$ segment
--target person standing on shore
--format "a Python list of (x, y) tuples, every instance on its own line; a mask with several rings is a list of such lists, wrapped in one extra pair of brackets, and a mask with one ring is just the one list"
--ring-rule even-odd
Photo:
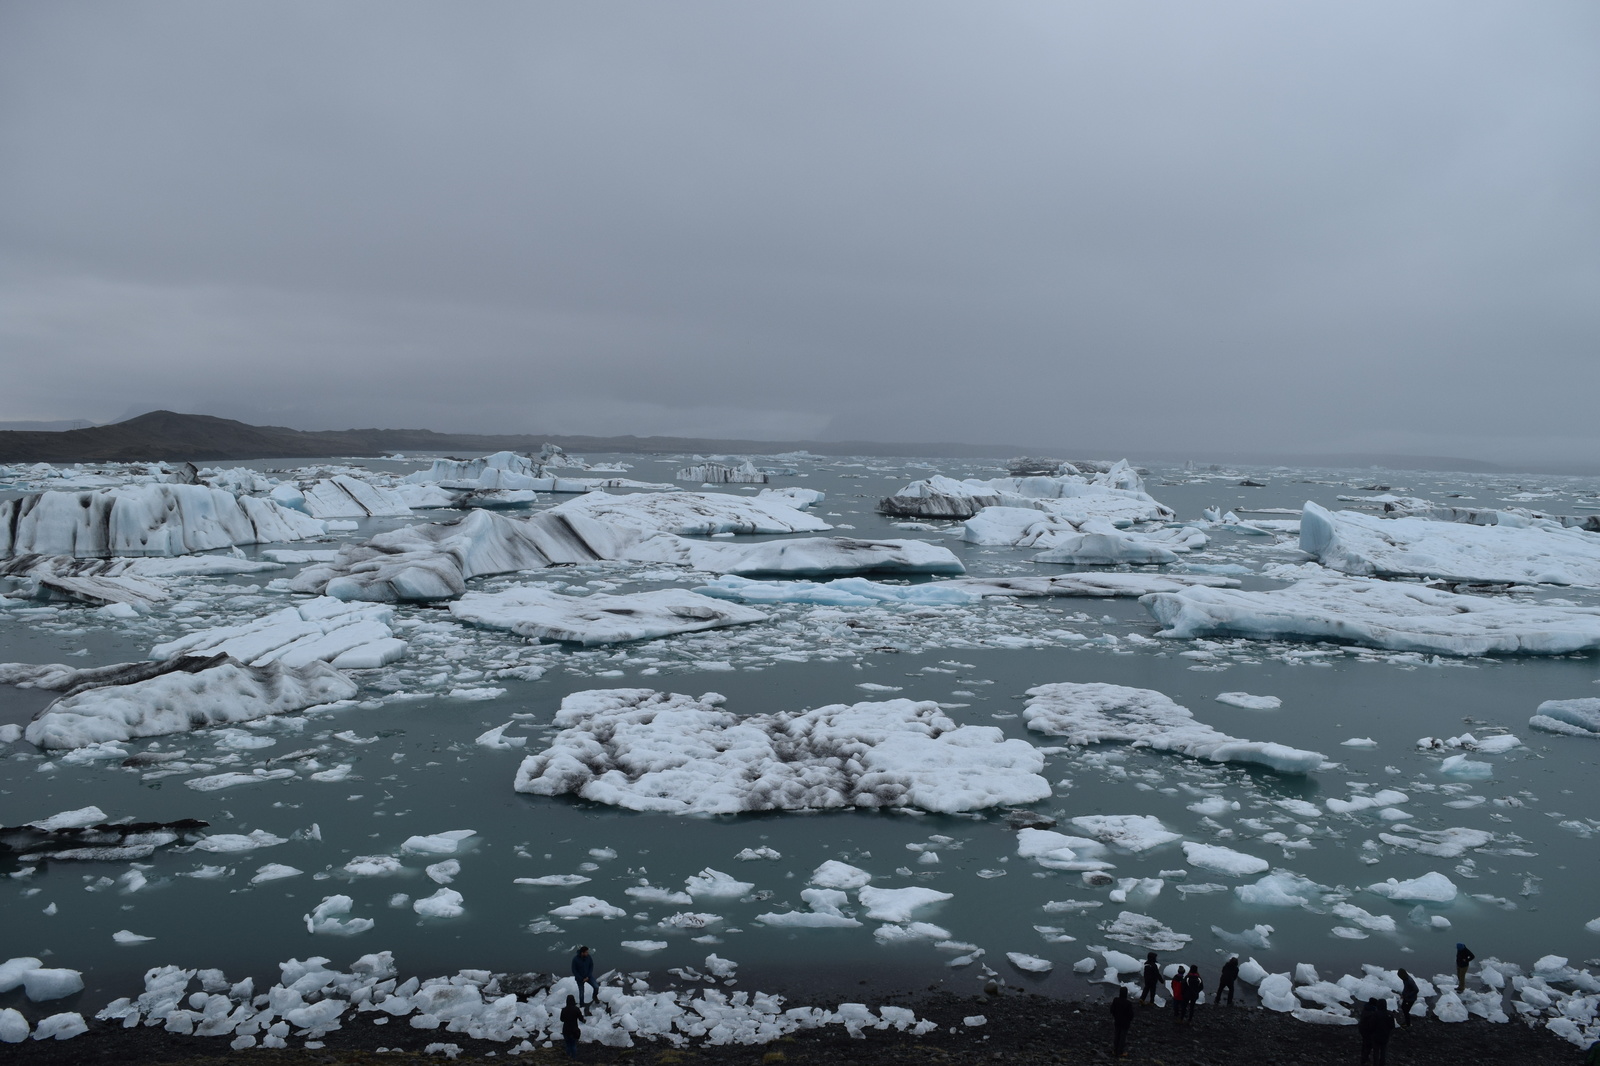
[(1197, 966), (1191, 966), (1184, 980), (1183, 1016), (1185, 1021), (1192, 1021), (1195, 1007), (1200, 999), (1204, 988)]
[(1412, 1017), (1411, 1012), (1418, 996), (1418, 987), (1415, 981), (1403, 967), (1397, 972), (1402, 984), (1400, 999), (1400, 1010), (1402, 1017), (1402, 1026), (1409, 1027)]
[(594, 961), (587, 946), (580, 946), (571, 963), (571, 970), (577, 984), (577, 1001), (580, 1008), (584, 1007), (585, 989), (586, 985), (593, 990), (593, 1000), (598, 1003), (599, 987), (593, 978), (594, 968)]
[(1361, 1038), (1361, 1065), (1366, 1066), (1370, 1061), (1372, 1066), (1385, 1066), (1387, 1045), (1393, 1023), (1384, 1001), (1376, 998), (1369, 998), (1357, 1023), (1358, 1032)]
[(1161, 980), (1161, 976), (1157, 958), (1157, 952), (1148, 952), (1143, 968), (1143, 985), (1140, 1001), (1140, 1005), (1156, 1005), (1156, 992)]
[(1113, 1057), (1124, 1057), (1127, 1034), (1133, 1017), (1132, 1001), (1129, 999), (1126, 986), (1121, 986), (1118, 995), (1111, 1003), (1110, 1007), (1114, 1028)]
[(1468, 949), (1464, 943), (1458, 943), (1456, 954), (1457, 992), (1466, 991), (1466, 978), (1469, 965), (1475, 959), (1475, 955)]
[(1220, 1005), (1223, 994), (1226, 993), (1229, 1007), (1233, 1006), (1235, 983), (1238, 977), (1240, 967), (1237, 955), (1231, 955), (1223, 965), (1220, 973), (1216, 999), (1218, 1005)]
[(578, 1042), (581, 1035), (580, 1027), (582, 1012), (574, 996), (569, 994), (565, 1005), (562, 1009), (559, 1017), (562, 1027), (562, 1036), (568, 1058), (576, 1058)]
[(1184, 1001), (1186, 968), (1179, 965), (1170, 985), (1170, 990), (1173, 1000), (1175, 1022), (1182, 1022), (1184, 1014)]

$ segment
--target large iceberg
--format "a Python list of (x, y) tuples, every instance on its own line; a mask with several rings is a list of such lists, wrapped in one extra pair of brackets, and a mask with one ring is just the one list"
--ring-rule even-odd
[(1567, 735), (1600, 738), (1600, 698), (1588, 698), (1543, 701), (1536, 709), (1536, 714), (1530, 718), (1529, 725), (1542, 731)]
[(0, 502), (0, 555), (46, 554), (78, 556), (174, 556), (240, 545), (301, 540), (326, 533), (325, 523), (274, 502), (199, 485), (165, 484), (136, 484), (83, 492), (50, 491)]
[(1319, 768), (1326, 760), (1322, 754), (1270, 742), (1249, 741), (1233, 737), (1195, 720), (1191, 712), (1158, 691), (1103, 683), (1064, 683), (1042, 685), (1029, 690), (1024, 715), (1028, 728), (1048, 735), (1065, 737), (1071, 744), (1125, 743), (1217, 762), (1235, 762), (1259, 765), (1281, 773), (1302, 774)]
[(1309, 501), (1304, 506), (1300, 531), (1300, 547), (1329, 568), (1353, 575), (1383, 577), (1424, 577), (1463, 582), (1573, 585), (1600, 588), (1600, 535), (1547, 523), (1521, 526), (1506, 524), (1482, 525), (1437, 521), (1416, 517), (1384, 518), (1348, 511), (1333, 513)]
[(299, 667), (314, 661), (324, 661), (340, 668), (374, 669), (400, 659), (408, 646), (392, 632), (393, 608), (379, 605), (354, 605), (329, 597), (320, 597), (238, 625), (198, 630), (154, 647), (151, 657), (166, 661), (180, 656), (225, 654), (247, 664), (258, 665), (278, 661), (289, 667)]
[(1033, 561), (1095, 566), (1126, 564), (1154, 565), (1178, 562), (1178, 555), (1207, 545), (1207, 536), (1195, 527), (1164, 528), (1149, 532), (1126, 531), (1104, 517), (1072, 518), (1028, 507), (997, 506), (985, 508), (964, 525), (962, 540), (981, 545), (1048, 549), (1035, 556)]
[(272, 498), (284, 506), (300, 510), (318, 519), (358, 517), (406, 516), (412, 512), (405, 498), (393, 491), (347, 474), (337, 474), (330, 478), (306, 482), (297, 486), (292, 483), (281, 485), (272, 491)]
[(359, 691), (356, 684), (330, 665), (316, 660), (294, 669), (279, 662), (254, 667), (222, 654), (208, 657), (183, 657), (164, 665), (164, 672), (122, 683), (109, 680), (81, 683), (42, 710), (24, 730), (27, 741), (44, 748), (77, 748), (99, 743), (186, 732), (193, 729), (237, 723), (351, 698)]
[(674, 492), (655, 494), (615, 495), (597, 492), (561, 503), (548, 513), (555, 515), (579, 516), (645, 531), (683, 535), (746, 534), (777, 534), (826, 531), (832, 528), (828, 523), (772, 497), (743, 497), (720, 493)]
[(959, 480), (938, 476), (908, 484), (879, 503), (879, 512), (892, 516), (969, 519), (984, 508), (1000, 505), (1040, 508), (1074, 520), (1100, 516), (1124, 525), (1142, 521), (1165, 521), (1175, 514), (1147, 494), (1136, 471), (1123, 460), (1104, 471), (1087, 477), (1075, 474), (999, 478), (990, 480)]
[(739, 466), (733, 467), (717, 463), (706, 463), (694, 465), (678, 470), (674, 478), (679, 481), (719, 484), (733, 483), (742, 484), (767, 484), (769, 479), (768, 475), (754, 466), (753, 462), (747, 460)]
[(467, 492), (500, 491), (540, 491), (554, 493), (584, 493), (605, 488), (657, 490), (675, 488), (670, 484), (640, 482), (622, 478), (572, 478), (549, 473), (554, 468), (575, 466), (587, 468), (547, 445), (538, 461), (515, 452), (504, 451), (469, 460), (435, 459), (429, 470), (416, 472), (403, 479), (403, 484), (417, 486), (436, 485), (445, 489)]
[(1400, 651), (1455, 655), (1557, 655), (1600, 648), (1600, 609), (1524, 602), (1453, 593), (1415, 584), (1331, 577), (1306, 578), (1284, 589), (1263, 592), (1200, 587), (1145, 596), (1140, 602), (1165, 627), (1159, 635), (1179, 639), (1216, 636), (1255, 639), (1329, 640)]
[(464, 621), (491, 628), (505, 629), (531, 639), (595, 645), (633, 641), (763, 621), (764, 613), (682, 589), (668, 589), (625, 595), (566, 595), (536, 586), (527, 586), (496, 593), (468, 593), (450, 605), (451, 614)]
[(750, 811), (905, 806), (946, 813), (1036, 802), (1050, 796), (1050, 786), (1040, 774), (1045, 759), (1030, 743), (1007, 738), (995, 727), (959, 726), (933, 704), (902, 699), (742, 717), (722, 709), (723, 697), (714, 693), (697, 698), (644, 689), (579, 691), (566, 697), (553, 722), (561, 730), (546, 749), (525, 759), (516, 775), (516, 790), (541, 795), (573, 794), (588, 800), (636, 810), (684, 814), (723, 814)]

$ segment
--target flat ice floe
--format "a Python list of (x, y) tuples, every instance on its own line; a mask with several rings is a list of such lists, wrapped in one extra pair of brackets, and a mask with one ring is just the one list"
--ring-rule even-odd
[(1600, 698), (1549, 700), (1540, 704), (1529, 721), (1530, 727), (1548, 732), (1573, 736), (1600, 737)]
[(394, 616), (393, 608), (377, 605), (354, 605), (329, 597), (320, 597), (238, 625), (200, 630), (156, 646), (151, 653), (156, 660), (170, 660), (179, 656), (226, 654), (246, 664), (257, 665), (278, 661), (289, 667), (298, 667), (314, 661), (326, 661), (341, 669), (374, 669), (400, 659), (408, 646), (389, 628)]
[(302, 511), (317, 519), (360, 517), (405, 516), (411, 514), (411, 507), (399, 493), (344, 473), (325, 479), (313, 480), (299, 484), (289, 483), (276, 487), (271, 494), (272, 499), (286, 507)]
[(968, 519), (986, 507), (1003, 506), (1035, 507), (1077, 521), (1094, 517), (1106, 518), (1121, 524), (1168, 520), (1175, 514), (1145, 493), (1140, 476), (1123, 460), (1104, 472), (1086, 476), (1071, 474), (1000, 478), (989, 480), (956, 480), (942, 475), (911, 483), (879, 502), (879, 512), (893, 516)]
[(95, 677), (67, 690), (69, 694), (46, 706), (24, 730), (27, 741), (44, 748), (78, 748), (99, 743), (186, 732), (193, 729), (244, 722), (350, 698), (357, 694), (357, 684), (324, 662), (313, 661), (295, 669), (278, 662), (253, 667), (223, 655), (207, 657), (183, 657), (164, 664), (145, 664), (162, 671), (120, 684)]
[(518, 791), (550, 796), (567, 794), (628, 809), (679, 814), (719, 814), (752, 811), (904, 806), (945, 813), (1035, 802), (1050, 795), (1049, 784), (1039, 775), (1044, 757), (1025, 741), (1005, 739), (996, 727), (958, 726), (932, 703), (905, 700), (828, 706), (809, 711), (740, 717), (721, 708), (723, 697), (711, 693), (697, 699), (642, 688), (580, 691), (567, 696), (553, 721), (561, 730), (546, 749), (523, 760), (514, 784)]
[(1328, 576), (1306, 578), (1286, 588), (1264, 592), (1209, 588), (1195, 588), (1143, 597), (1140, 601), (1165, 628), (1159, 636), (1182, 639), (1222, 636), (1264, 640), (1279, 639), (1340, 641), (1390, 650), (1451, 655), (1557, 655), (1600, 648), (1600, 608), (1543, 604), (1452, 593), (1415, 584)]
[(898, 603), (918, 606), (972, 604), (987, 598), (1085, 597), (1090, 598), (1137, 597), (1160, 591), (1176, 591), (1198, 585), (1217, 587), (1238, 586), (1238, 580), (1224, 577), (1122, 573), (1093, 573), (1040, 576), (969, 577), (912, 584), (894, 584), (857, 577), (843, 578), (821, 583), (802, 580), (762, 581), (731, 575), (723, 576), (693, 590), (705, 595), (751, 603), (804, 603), (834, 606), (872, 606)]
[(1327, 761), (1323, 754), (1269, 742), (1248, 741), (1233, 737), (1195, 720), (1191, 712), (1158, 691), (1101, 683), (1055, 683), (1029, 689), (1024, 715), (1028, 728), (1048, 735), (1065, 737), (1071, 744), (1125, 743), (1217, 762), (1235, 762), (1259, 765), (1283, 773), (1306, 773), (1319, 768)]
[(826, 531), (832, 528), (828, 523), (773, 497), (754, 498), (721, 493), (674, 492), (655, 494), (614, 495), (597, 492), (562, 503), (547, 513), (566, 516), (574, 515), (649, 532), (660, 532), (680, 535), (747, 534), (777, 534)]
[(1308, 501), (1304, 509), (1300, 533), (1300, 547), (1330, 568), (1358, 576), (1395, 577), (1425, 577), (1464, 582), (1571, 585), (1600, 588), (1600, 535), (1549, 523), (1477, 525), (1412, 517), (1384, 518), (1353, 512), (1333, 512)]
[(0, 502), (0, 556), (31, 554), (82, 556), (174, 556), (241, 545), (299, 540), (325, 534), (324, 523), (268, 500), (198, 485), (140, 484), (83, 492), (51, 491)]
[(497, 593), (468, 593), (450, 605), (451, 613), (460, 620), (489, 628), (504, 629), (532, 639), (575, 643), (587, 646), (634, 641), (764, 621), (766, 614), (682, 589), (668, 589), (624, 595), (593, 594), (586, 596), (567, 595), (535, 586), (526, 586)]

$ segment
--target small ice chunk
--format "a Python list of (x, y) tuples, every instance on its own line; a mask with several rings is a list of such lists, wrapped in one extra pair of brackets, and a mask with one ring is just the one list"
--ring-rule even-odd
[(872, 875), (863, 869), (835, 860), (827, 860), (818, 866), (811, 875), (808, 882), (819, 887), (846, 890), (858, 889), (868, 884), (872, 879)]
[(564, 919), (573, 919), (591, 917), (598, 917), (607, 920), (626, 917), (628, 912), (603, 900), (593, 896), (585, 895), (571, 898), (567, 904), (551, 909), (548, 913)]
[(1450, 902), (1457, 897), (1458, 887), (1443, 874), (1435, 871), (1416, 878), (1401, 881), (1394, 878), (1367, 886), (1368, 891), (1392, 900), (1410, 902)]
[(119, 944), (129, 945), (151, 941), (156, 938), (138, 934), (126, 929), (122, 929), (112, 934), (112, 939)]
[(461, 842), (477, 834), (474, 830), (456, 830), (425, 836), (421, 835), (409, 837), (401, 846), (401, 851), (410, 854), (435, 855), (449, 855), (457, 853)]
[(873, 919), (891, 922), (908, 922), (915, 911), (953, 898), (953, 894), (919, 886), (896, 889), (883, 889), (869, 886), (859, 889), (858, 898), (867, 909), (866, 916)]
[(1187, 862), (1200, 868), (1232, 876), (1243, 877), (1265, 872), (1271, 866), (1266, 860), (1221, 846), (1185, 841), (1183, 848)]
[(433, 895), (415, 900), (411, 905), (414, 912), (425, 917), (446, 918), (458, 917), (464, 913), (462, 893), (442, 886)]
[(1279, 697), (1254, 695), (1243, 692), (1224, 692), (1215, 697), (1215, 701), (1248, 710), (1275, 710), (1281, 707), (1282, 702)]
[(290, 865), (274, 863), (269, 863), (259, 867), (250, 881), (252, 885), (301, 875), (303, 871)]

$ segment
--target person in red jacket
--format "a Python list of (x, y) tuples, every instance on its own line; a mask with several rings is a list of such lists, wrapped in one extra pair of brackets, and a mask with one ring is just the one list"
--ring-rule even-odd
[(1186, 990), (1185, 986), (1186, 968), (1180, 965), (1170, 984), (1170, 989), (1173, 1001), (1175, 1021), (1182, 1022), (1184, 1015)]

